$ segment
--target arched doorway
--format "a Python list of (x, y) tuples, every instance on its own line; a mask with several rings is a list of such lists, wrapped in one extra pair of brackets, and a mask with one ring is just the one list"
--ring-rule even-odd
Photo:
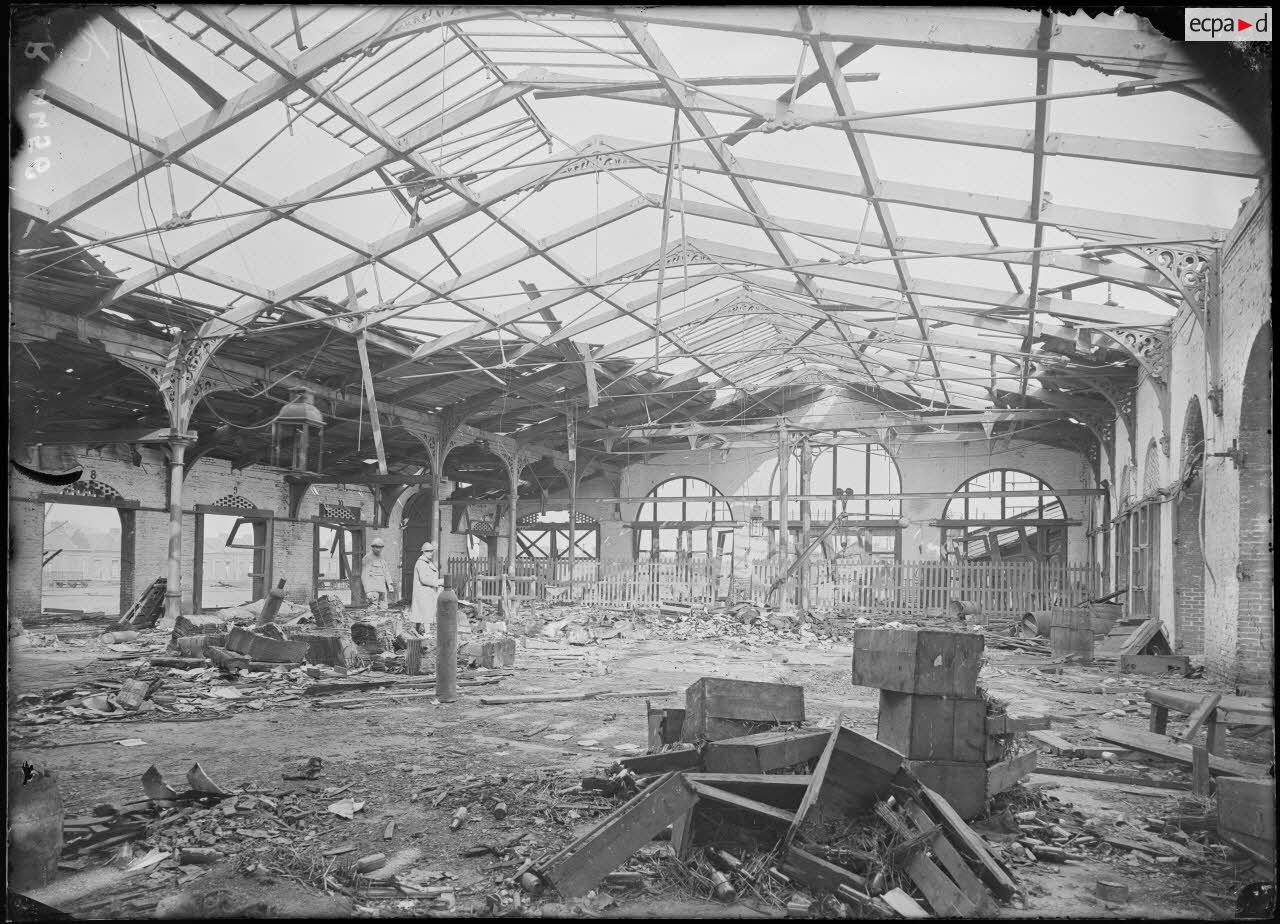
[(1175, 623), (1175, 637), (1177, 648), (1185, 655), (1202, 655), (1204, 651), (1205, 581), (1205, 562), (1201, 537), (1203, 518), (1203, 468), (1205, 435), (1200, 403), (1194, 396), (1189, 402), (1184, 418), (1178, 498), (1174, 513), (1174, 572), (1177, 577), (1174, 589)]
[(1239, 474), (1239, 531), (1237, 661), (1240, 678), (1244, 680), (1271, 679), (1273, 670), (1273, 600), (1272, 439), (1271, 324), (1265, 324), (1256, 337), (1247, 362), (1242, 390), (1238, 445), (1240, 455)]
[(421, 490), (414, 493), (404, 505), (401, 521), (402, 540), (401, 545), (401, 582), (402, 594), (407, 597), (413, 587), (413, 570), (423, 544), (431, 539), (433, 534), (432, 523), (433, 498), (431, 490)]

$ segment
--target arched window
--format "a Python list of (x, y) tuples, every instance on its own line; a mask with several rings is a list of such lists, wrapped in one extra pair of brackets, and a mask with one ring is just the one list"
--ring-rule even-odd
[(646, 495), (656, 499), (641, 504), (635, 522), (635, 548), (637, 558), (655, 558), (671, 554), (688, 557), (709, 557), (732, 554), (734, 521), (730, 505), (724, 501), (711, 500), (724, 495), (708, 482), (692, 477), (676, 477), (660, 483)]
[(569, 560), (570, 547), (574, 547), (574, 560), (597, 560), (599, 556), (599, 522), (582, 513), (577, 513), (571, 543), (569, 511), (555, 510), (525, 515), (517, 522), (517, 559), (536, 560)]
[(1048, 484), (1035, 476), (1015, 470), (993, 470), (971, 477), (958, 488), (944, 510), (942, 532), (944, 553), (968, 561), (1066, 561), (1066, 524), (1059, 526), (1049, 521), (1066, 519), (1065, 510), (1059, 498), (1050, 494), (1034, 496), (982, 496), (989, 494), (1026, 491), (1053, 491)]
[[(837, 499), (810, 502), (811, 534), (843, 514), (862, 523), (836, 529), (822, 551), (828, 557), (871, 556), (877, 558), (895, 559), (899, 556), (901, 501), (895, 498)], [(808, 494), (899, 494), (901, 489), (900, 475), (896, 463), (884, 447), (877, 444), (812, 446)], [(788, 529), (793, 544), (799, 542), (801, 504), (797, 501), (788, 501)], [(799, 454), (793, 454), (789, 464), (788, 491), (791, 495), (801, 494), (801, 471)], [(769, 527), (776, 543), (779, 505), (771, 500), (768, 506)], [(778, 488), (778, 472), (775, 464), (769, 492), (776, 495)]]

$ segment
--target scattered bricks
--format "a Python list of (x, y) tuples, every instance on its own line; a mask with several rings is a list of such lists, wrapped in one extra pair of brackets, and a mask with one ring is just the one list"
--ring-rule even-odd
[(357, 873), (362, 874), (366, 874), (385, 866), (387, 859), (384, 853), (376, 853), (357, 860), (355, 867)]
[(686, 690), (686, 714), (681, 737), (686, 742), (732, 738), (767, 730), (782, 724), (800, 723), (804, 721), (804, 694), (802, 686), (704, 677), (695, 682)]
[(973, 698), (977, 696), (976, 684), (983, 657), (984, 637), (977, 633), (917, 629), (855, 628), (852, 667), (853, 685), (874, 687), (895, 692)]
[(309, 603), (315, 624), (319, 628), (331, 628), (339, 624), (345, 611), (342, 603), (336, 598), (330, 595), (323, 595)]
[(910, 759), (961, 761), (982, 761), (985, 756), (986, 704), (984, 700), (940, 696), (920, 695), (882, 691), (880, 697), (877, 739)]

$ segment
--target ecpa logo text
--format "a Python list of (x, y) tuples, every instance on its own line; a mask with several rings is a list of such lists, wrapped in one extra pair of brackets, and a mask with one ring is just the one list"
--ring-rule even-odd
[(1185, 11), (1184, 36), (1186, 41), (1270, 41), (1272, 37), (1270, 31), (1271, 8), (1239, 9), (1209, 8), (1192, 8)]

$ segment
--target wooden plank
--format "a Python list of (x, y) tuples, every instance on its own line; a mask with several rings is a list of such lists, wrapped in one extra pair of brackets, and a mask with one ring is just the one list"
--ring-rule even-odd
[(925, 919), (930, 917), (929, 913), (905, 892), (900, 888), (895, 888), (880, 896), (896, 914), (907, 919)]
[[(927, 842), (938, 860), (950, 875), (960, 889), (979, 910), (989, 910), (990, 903), (989, 892), (942, 831), (927, 837)], [(913, 799), (908, 798), (902, 801), (903, 811), (920, 833), (934, 826), (934, 822), (920, 805)]]
[(988, 798), (1010, 788), (1025, 776), (1034, 770), (1038, 752), (1033, 750), (996, 764), (987, 768), (987, 775), (986, 794)]
[(679, 771), (700, 769), (703, 763), (702, 756), (697, 749), (675, 750), (659, 754), (626, 758), (616, 761), (620, 766), (638, 776)]
[[(356, 339), (367, 406), (375, 448), (379, 474), (384, 476), (388, 474), (388, 468), (381, 430), (380, 417), (371, 368), (369, 362), (366, 331), (362, 329), (358, 333)], [(349, 273), (346, 277), (349, 294), (348, 310), (355, 310), (354, 284)]]
[(1179, 676), (1187, 676), (1190, 671), (1189, 657), (1181, 655), (1144, 655), (1120, 654), (1119, 659), (1119, 668), (1122, 673), (1136, 673), (1155, 676), (1166, 676), (1172, 674)]
[(672, 824), (671, 845), (678, 859), (687, 860), (691, 854), (693, 844), (696, 814), (698, 810), (696, 806), (675, 820)]
[[(1159, 619), (1149, 619), (1133, 631), (1118, 653), (1124, 655), (1155, 654), (1169, 654), (1171, 650), (1168, 645), (1167, 640), (1163, 640), (1163, 630)], [(1157, 636), (1163, 641), (1163, 651), (1148, 651), (1148, 646), (1160, 647)]]
[(938, 817), (945, 828), (953, 834), (972, 859), (977, 860), (981, 867), (981, 876), (1000, 898), (1008, 898), (1017, 891), (1016, 885), (1009, 875), (990, 853), (982, 840), (955, 811), (947, 801), (926, 786), (920, 786), (919, 789), (927, 807), (934, 816)]
[(1200, 727), (1214, 712), (1222, 699), (1222, 693), (1213, 693), (1203, 697), (1195, 709), (1190, 715), (1187, 728), (1176, 737), (1178, 741), (1189, 742), (1194, 738)]
[(703, 798), (741, 809), (790, 825), (796, 817), (795, 813), (709, 785), (702, 783), (689, 781), (688, 784), (697, 795)]
[(604, 876), (615, 869), (662, 830), (692, 810), (699, 798), (692, 788), (678, 773), (671, 773), (644, 789), (634, 798), (613, 812), (595, 828), (553, 859), (541, 874), (566, 898), (582, 895), (596, 887)]
[(1054, 754), (1062, 756), (1073, 756), (1077, 748), (1072, 743), (1049, 731), (1037, 730), (1027, 733), (1031, 738)]
[(784, 873), (816, 890), (836, 892), (842, 884), (850, 886), (865, 894), (867, 887), (866, 878), (793, 845), (788, 848), (785, 861), (782, 869)]
[(1191, 791), (1191, 784), (1176, 780), (1154, 780), (1132, 775), (1094, 772), (1060, 768), (1037, 767), (1032, 774), (1085, 779), (1130, 786), (1142, 786), (1151, 788), (1181, 791)]
[(817, 800), (835, 749), (839, 734), (842, 729), (843, 711), (839, 711), (836, 717), (832, 732), (814, 770), (810, 784), (795, 814), (794, 819), (784, 838), (784, 845), (789, 847), (798, 833), (801, 825)]
[(769, 786), (784, 789), (797, 787), (807, 789), (812, 779), (812, 774), (758, 774), (707, 772), (687, 772), (683, 775), (691, 783), (696, 782), (727, 789), (737, 786)]
[(702, 751), (707, 770), (715, 772), (746, 773), (764, 773), (810, 760), (821, 755), (830, 736), (830, 730), (780, 730), (709, 742)]
[(923, 894), (936, 915), (943, 917), (969, 917), (977, 914), (978, 908), (942, 870), (922, 851), (916, 850), (907, 863), (907, 870), (913, 881)]
[[(1190, 745), (1172, 742), (1169, 738), (1142, 730), (1129, 728), (1113, 723), (1101, 723), (1094, 733), (1100, 739), (1117, 743), (1129, 748), (1179, 762), (1188, 767), (1193, 763)], [(1209, 759), (1211, 772), (1217, 775), (1228, 775), (1244, 777), (1261, 777), (1266, 775), (1267, 767), (1210, 754)]]

